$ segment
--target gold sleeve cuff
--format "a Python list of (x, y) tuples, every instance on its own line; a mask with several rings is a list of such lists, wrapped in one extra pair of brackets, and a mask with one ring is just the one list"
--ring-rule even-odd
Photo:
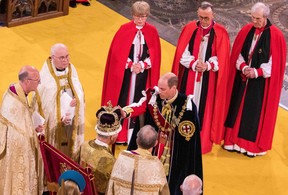
[(130, 107), (124, 107), (123, 110), (126, 114), (126, 118), (130, 117), (131, 113), (135, 111)]

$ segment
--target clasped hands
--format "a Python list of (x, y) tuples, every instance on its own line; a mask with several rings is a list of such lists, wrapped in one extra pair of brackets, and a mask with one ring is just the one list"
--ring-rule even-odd
[(139, 63), (133, 63), (133, 64), (131, 68), (132, 72), (134, 72), (136, 74), (140, 73), (142, 69), (141, 64)]
[(208, 68), (208, 67), (207, 63), (203, 62), (204, 61), (200, 59), (199, 58), (195, 67), (195, 70), (199, 72), (203, 72), (207, 70)]
[(254, 68), (247, 67), (247, 69), (246, 67), (243, 71), (243, 76), (244, 74), (246, 78), (256, 78), (255, 71), (254, 73)]

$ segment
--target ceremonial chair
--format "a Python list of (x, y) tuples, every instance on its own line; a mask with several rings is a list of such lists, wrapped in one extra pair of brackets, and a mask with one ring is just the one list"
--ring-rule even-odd
[(74, 170), (80, 172), (83, 176), (86, 182), (86, 186), (84, 191), (83, 194), (86, 195), (98, 195), (95, 185), (94, 178), (92, 171), (89, 167), (85, 168), (83, 168), (67, 156), (45, 141), (45, 137), (44, 135), (40, 135), (38, 136), (40, 148), (44, 164), (44, 168), (45, 174), (47, 181), (47, 186), (48, 190), (50, 193), (50, 195), (56, 195), (56, 194), (58, 190), (58, 179), (59, 177), (64, 171), (69, 170)]

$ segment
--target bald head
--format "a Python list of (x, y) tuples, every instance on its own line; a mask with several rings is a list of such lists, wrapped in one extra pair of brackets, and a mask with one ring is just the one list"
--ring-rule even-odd
[(26, 65), (21, 68), (18, 74), (19, 82), (21, 86), (26, 94), (30, 93), (32, 91), (36, 91), (38, 86), (40, 82), (40, 77), (39, 72), (35, 67)]
[(180, 187), (182, 192), (183, 192), (183, 195), (200, 195), (202, 192), (202, 181), (197, 175), (193, 174), (188, 176), (184, 179), (183, 183)]
[(27, 66), (23, 66), (20, 70), (18, 74), (18, 77), (19, 81), (23, 81), (29, 77), (30, 75), (39, 73), (39, 72), (36, 68), (32, 66), (26, 65)]
[(137, 134), (137, 138), (136, 140), (138, 147), (142, 148), (143, 149), (149, 149), (154, 147), (156, 143), (157, 137), (158, 136), (156, 131), (153, 127), (149, 125), (146, 125), (142, 127)]

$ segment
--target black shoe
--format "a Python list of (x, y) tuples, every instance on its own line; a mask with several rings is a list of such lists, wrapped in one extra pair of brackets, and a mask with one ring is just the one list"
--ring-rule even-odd
[(70, 1), (69, 4), (70, 7), (75, 8), (77, 7), (76, 1), (74, 0), (72, 1)]
[(86, 6), (90, 6), (90, 3), (88, 2), (81, 2), (82, 5)]
[(255, 158), (257, 156), (253, 155), (247, 155), (249, 154), (245, 152), (244, 154), (243, 152), (244, 155), (250, 158)]

